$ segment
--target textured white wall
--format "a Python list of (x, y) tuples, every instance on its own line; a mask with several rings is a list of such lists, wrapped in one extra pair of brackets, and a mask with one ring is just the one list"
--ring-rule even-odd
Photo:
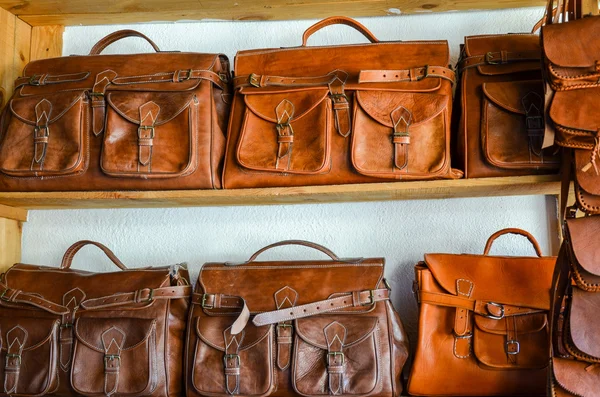
[[(488, 236), (500, 228), (519, 227), (530, 230), (539, 240), (546, 255), (556, 248), (555, 200), (541, 196), (394, 202), (254, 207), (105, 210), (32, 211), (23, 231), (23, 263), (56, 265), (69, 244), (81, 239), (97, 240), (111, 247), (122, 260), (131, 267), (189, 262), (194, 279), (202, 263), (209, 261), (242, 261), (264, 245), (283, 239), (305, 239), (324, 244), (343, 257), (382, 256), (387, 259), (386, 274), (394, 290), (393, 301), (410, 333), (414, 338), (417, 316), (416, 306), (411, 291), (414, 264), (427, 252), (481, 253)], [(133, 27), (150, 36), (164, 50), (224, 52), (232, 59), (237, 49), (299, 45), (302, 32), (315, 21), (287, 21), (283, 22), (210, 22), (171, 24), (146, 24)], [(382, 40), (447, 38), (450, 42), (454, 61), (458, 55), (458, 47), (465, 35), (527, 31), (541, 17), (542, 9), (527, 9), (490, 12), (431, 14), (360, 19)], [(65, 30), (64, 54), (84, 54), (103, 36), (125, 26), (102, 26), (98, 27), (70, 27)], [(353, 43), (364, 39), (349, 28), (341, 26), (327, 29), (311, 38), (311, 44)], [(75, 259), (75, 267), (99, 271), (115, 269), (94, 249), (86, 249)], [(507, 238), (499, 241), (494, 253), (528, 255), (534, 253), (523, 239)], [(301, 248), (277, 250), (264, 258), (321, 258), (319, 254)], [(109, 52), (138, 52), (150, 49), (140, 39), (130, 39), (108, 48)]]

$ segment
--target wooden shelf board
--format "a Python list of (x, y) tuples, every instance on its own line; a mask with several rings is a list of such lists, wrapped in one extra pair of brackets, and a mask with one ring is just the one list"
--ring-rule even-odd
[(0, 205), (30, 209), (123, 208), (218, 206), (259, 205), (378, 201), (500, 196), (527, 195), (558, 195), (560, 188), (559, 176), (526, 176), (515, 177), (388, 183), (280, 188), (264, 188), (232, 190), (206, 190), (139, 192), (94, 192), (0, 193)]
[(334, 15), (343, 15), (355, 17), (394, 15), (424, 12), (442, 12), (446, 11), (512, 8), (544, 5), (546, 0), (361, 0), (189, 0), (135, 0), (100, 2), (93, 0), (66, 1), (62, 0), (0, 0), (0, 7), (14, 14), (32, 26), (49, 25), (86, 25), (165, 21), (182, 21), (207, 19), (230, 20), (275, 20), (323, 18)]

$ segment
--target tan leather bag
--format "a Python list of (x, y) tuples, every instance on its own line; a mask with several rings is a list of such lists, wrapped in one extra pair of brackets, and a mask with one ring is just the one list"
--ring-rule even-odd
[[(230, 122), (224, 173), (224, 188), (339, 184), (424, 179), (459, 178), (463, 174), (450, 168), (450, 124), (452, 89), (455, 77), (449, 67), (449, 50), (447, 41), (381, 42), (358, 21), (343, 17), (330, 17), (306, 29), (301, 47), (239, 51), (235, 61), (235, 92)], [(359, 30), (372, 43), (366, 44), (313, 47), (306, 46), (309, 36), (321, 29), (332, 24), (344, 24)]]
[[(14, 94), (0, 117), (0, 191), (150, 190), (219, 188), (228, 109), (229, 62), (224, 55), (191, 53), (163, 52), (147, 37), (136, 31), (124, 30), (108, 35), (97, 43), (87, 56), (72, 56), (34, 61), (25, 66), (24, 76), (16, 80)], [(111, 43), (126, 37), (139, 37), (148, 41), (157, 53), (128, 55), (99, 55)]]
[(560, 161), (555, 148), (542, 149), (544, 130), (544, 105), (543, 82), (541, 76), (541, 50), (538, 36), (534, 34), (505, 34), (466, 37), (458, 67), (460, 74), (460, 85), (456, 97), (459, 113), (455, 158), (459, 163), (459, 168), (464, 169), (466, 178), (511, 176), (552, 173), (558, 172)]
[[(189, 318), (186, 351), (186, 390), (188, 396), (296, 396), (320, 396), (327, 395), (350, 396), (398, 396), (402, 393), (401, 372), (408, 355), (408, 344), (402, 324), (390, 301), (390, 291), (384, 279), (384, 259), (341, 259), (325, 247), (303, 241), (285, 241), (262, 248), (245, 263), (209, 263), (202, 267), (193, 297)], [(260, 254), (272, 248), (291, 244), (311, 247), (328, 255), (332, 260), (274, 261), (263, 262), (256, 259)]]
[[(432, 396), (521, 396), (544, 395), (546, 388), (546, 370), (548, 362), (550, 290), (555, 257), (543, 257), (538, 242), (528, 233), (519, 229), (504, 229), (491, 236), (482, 255), (427, 254), (424, 261), (416, 266), (415, 293), (420, 304), (419, 333), (416, 352), (408, 385), (408, 392), (413, 395)], [(520, 257), (490, 256), (489, 251), (495, 239), (507, 233), (523, 235), (533, 244), (538, 257)]]
[[(66, 250), (60, 268), (22, 264), (16, 264), (3, 274), (0, 283), (0, 394), (15, 396), (38, 396), (49, 395), (72, 396), (182, 396), (183, 343), (191, 289), (187, 270), (182, 266), (136, 269), (127, 269), (107, 247), (93, 241), (79, 241)], [(100, 247), (121, 271), (114, 273), (94, 273), (70, 269), (73, 256), (88, 243)]]

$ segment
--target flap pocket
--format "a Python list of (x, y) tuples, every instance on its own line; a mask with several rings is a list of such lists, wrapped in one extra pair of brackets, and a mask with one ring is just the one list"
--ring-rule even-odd
[(75, 174), (85, 170), (87, 158), (86, 108), (87, 100), (83, 91), (70, 91), (30, 97), (12, 99), (8, 105), (6, 128), (2, 133), (3, 137), (0, 147), (0, 170), (7, 175), (21, 177), (61, 176)]
[(294, 174), (317, 174), (329, 171), (331, 144), (331, 106), (327, 89), (311, 89), (286, 92), (274, 92), (269, 94), (249, 93), (244, 95), (246, 110), (237, 149), (237, 159), (240, 165), (250, 170)]
[(199, 120), (199, 101), (193, 93), (185, 92), (110, 92), (107, 96), (106, 128), (101, 158), (102, 169), (106, 174), (119, 177), (164, 178), (183, 176), (193, 172), (197, 166), (197, 132)]
[(143, 395), (150, 394), (155, 388), (157, 384), (156, 349), (156, 320), (132, 318), (80, 318), (76, 322), (74, 332), (76, 338), (75, 342), (71, 378), (72, 387), (80, 394), (88, 396), (102, 395), (109, 396), (114, 394), (123, 395)]
[(196, 391), (202, 395), (219, 396), (241, 395), (246, 396), (263, 396), (269, 394), (273, 387), (273, 377), (272, 326), (255, 327), (250, 321), (239, 335), (232, 335), (229, 331), (236, 317), (228, 316), (226, 317), (197, 317), (193, 323), (196, 335), (192, 374), (192, 384)]
[[(552, 362), (553, 373), (555, 381), (565, 390), (569, 392), (569, 395), (573, 395), (591, 397), (600, 397), (600, 389), (598, 386), (600, 383), (600, 365), (590, 366), (590, 364), (585, 362), (553, 357)], [(564, 394), (556, 394), (558, 397)]]
[(558, 156), (553, 154), (553, 149), (542, 150), (544, 134), (544, 97), (542, 80), (494, 83), (484, 83), (483, 88), (484, 96), (482, 114), (481, 137), (484, 153), (488, 162), (496, 167), (512, 169), (558, 169), (560, 162)]
[(478, 361), (486, 367), (501, 369), (542, 369), (548, 365), (547, 355), (548, 333), (547, 313), (530, 314), (513, 316), (508, 316), (499, 320), (489, 319), (475, 314), (474, 345), (473, 350)]
[(598, 315), (598, 308), (600, 305), (600, 293), (583, 291), (577, 288), (573, 288), (569, 313), (568, 334), (566, 347), (572, 355), (582, 360), (590, 362), (600, 363), (600, 331), (600, 318)]
[(41, 395), (53, 392), (57, 385), (58, 342), (57, 338), (58, 328), (58, 321), (54, 319), (47, 319), (36, 317), (14, 317), (0, 317), (0, 335), (1, 339), (0, 362), (0, 377), (2, 390), (5, 394), (18, 396)]
[(584, 90), (574, 90), (560, 91), (555, 93), (550, 106), (549, 115), (559, 131), (557, 138), (560, 145), (580, 149), (593, 149), (596, 145), (596, 139), (600, 134), (600, 113), (597, 108), (600, 101), (600, 87), (598, 88), (587, 88)]
[(600, 234), (600, 223), (596, 217), (584, 217), (582, 218), (571, 219), (567, 220), (569, 239), (571, 246), (572, 257), (571, 260), (574, 265), (574, 278), (580, 288), (589, 291), (600, 291), (600, 245), (588, 236)]
[(411, 177), (439, 176), (447, 172), (449, 161), (447, 153), (449, 136), (448, 113), (449, 98), (445, 95), (405, 93), (386, 91), (356, 91), (351, 155), (353, 164), (360, 174), (377, 177), (401, 179)]
[(292, 373), (292, 380), (295, 391), (304, 396), (329, 395), (365, 395), (375, 392), (379, 384), (381, 366), (379, 350), (378, 319), (374, 317), (336, 316), (313, 317), (296, 320), (296, 329)]

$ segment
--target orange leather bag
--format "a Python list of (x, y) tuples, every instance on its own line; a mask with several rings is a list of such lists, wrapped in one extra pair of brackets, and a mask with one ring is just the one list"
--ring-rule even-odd
[[(407, 391), (414, 396), (521, 396), (544, 395), (546, 390), (546, 370), (549, 360), (548, 350), (549, 340), (548, 313), (550, 306), (550, 293), (555, 257), (542, 257), (540, 248), (533, 236), (521, 229), (504, 229), (491, 236), (482, 255), (427, 254), (424, 261), (416, 266), (415, 292), (420, 306), (419, 331), (416, 351)], [(489, 251), (495, 239), (509, 232), (526, 236), (534, 246), (538, 257), (520, 257), (490, 256)]]
[[(224, 172), (224, 188), (339, 184), (421, 179), (458, 178), (463, 174), (450, 168), (450, 124), (452, 89), (455, 77), (449, 67), (449, 52), (447, 41), (381, 42), (359, 22), (344, 17), (332, 17), (317, 23), (305, 31), (300, 47), (241, 51), (237, 54), (235, 62), (235, 93), (230, 121)], [(307, 42), (312, 33), (332, 24), (344, 24), (359, 30), (372, 43), (351, 45), (308, 47)]]

